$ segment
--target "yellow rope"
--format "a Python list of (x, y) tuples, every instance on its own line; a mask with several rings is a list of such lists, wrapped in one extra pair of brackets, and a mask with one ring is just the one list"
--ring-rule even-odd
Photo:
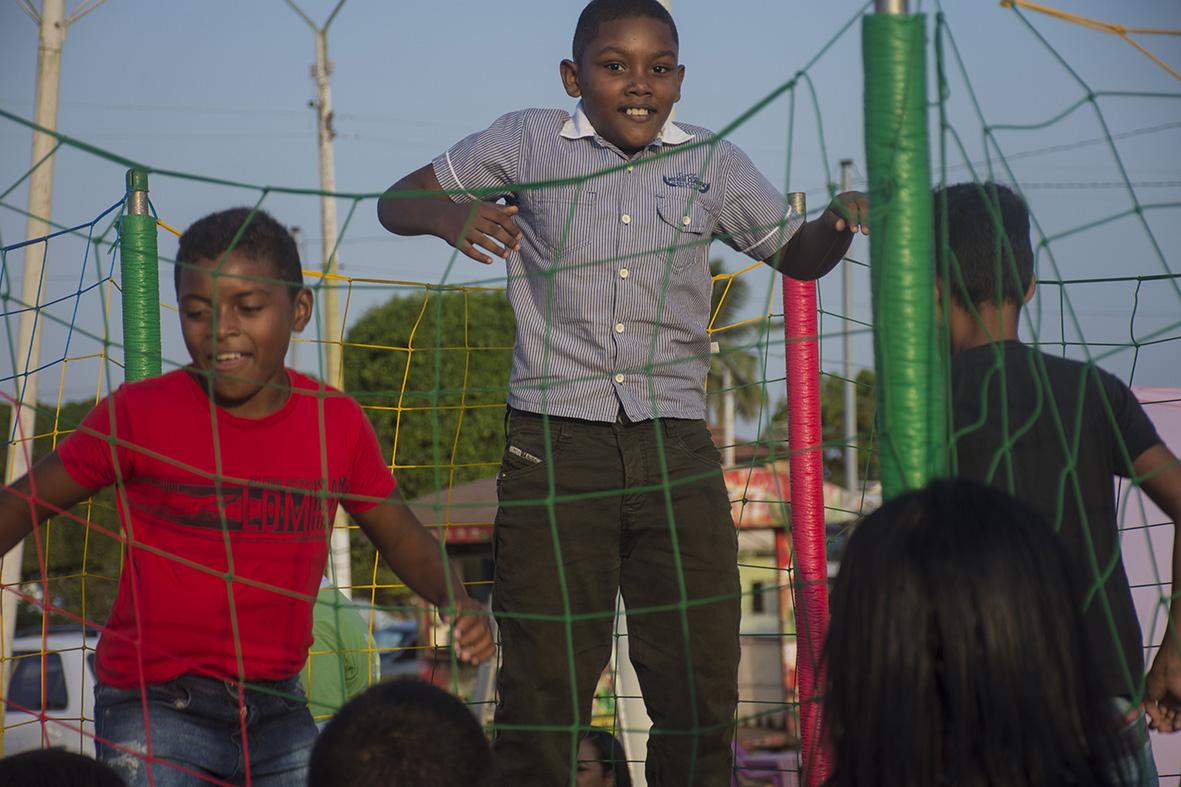
[(1181, 75), (1145, 47), (1131, 38), (1130, 34), (1149, 35), (1181, 35), (1181, 29), (1133, 27), (1092, 19), (1068, 12), (1051, 8), (1026, 0), (1001, 0), (1001, 6), (1008, 8), (1019, 7), (1047, 15), (1096, 31), (1116, 35), (1139, 51), (1175, 78), (1181, 80)]
[(721, 273), (712, 277), (712, 282), (716, 285), (720, 282), (725, 281), (723, 292), (707, 326), (707, 332), (711, 335), (751, 323), (760, 322), (766, 319), (773, 313), (774, 287), (769, 289), (769, 299), (767, 308), (762, 314), (746, 319), (720, 326), (714, 325), (723, 307), (731, 285), (734, 279), (752, 270), (762, 267), (763, 262), (754, 262), (739, 270), (728, 273)]
[(157, 218), (157, 225), (161, 227), (175, 235), (175, 236), (179, 237), (183, 234), (173, 227), (161, 220)]

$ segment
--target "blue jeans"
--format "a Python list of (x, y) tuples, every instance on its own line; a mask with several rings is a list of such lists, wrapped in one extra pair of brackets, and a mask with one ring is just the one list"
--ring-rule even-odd
[(221, 680), (184, 675), (170, 682), (146, 686), (146, 711), (139, 689), (122, 689), (98, 683), (95, 689), (96, 758), (118, 771), (129, 787), (177, 787), (215, 783), (248, 784), (260, 787), (303, 787), (306, 783), (307, 763), (317, 732), (298, 678), (250, 683), (240, 701), (238, 686)]

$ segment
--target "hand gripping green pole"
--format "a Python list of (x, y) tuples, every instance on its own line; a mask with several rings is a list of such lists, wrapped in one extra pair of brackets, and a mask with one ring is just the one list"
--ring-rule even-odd
[(925, 16), (886, 12), (867, 16), (863, 19), (863, 60), (865, 75), (865, 119), (870, 208), (870, 252), (881, 476), (885, 498), (922, 485), (946, 471), (947, 389), (942, 353), (935, 322), (932, 207), (926, 113)]
[(125, 379), (130, 382), (161, 374), (160, 308), (156, 220), (150, 213), (148, 203), (148, 176), (144, 169), (130, 169), (126, 177), (127, 189), (125, 211), (120, 223), (120, 243), (125, 369)]

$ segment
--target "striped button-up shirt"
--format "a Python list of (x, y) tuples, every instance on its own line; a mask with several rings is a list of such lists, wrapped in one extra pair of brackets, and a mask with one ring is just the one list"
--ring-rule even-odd
[(630, 158), (596, 133), (580, 106), (573, 114), (557, 109), (529, 109), (504, 115), (483, 131), (465, 138), (432, 162), (439, 181), (457, 203), (504, 198), (520, 207), (515, 220), (522, 233), (521, 249), (507, 258), (507, 292), (517, 323), (508, 401), (514, 409), (598, 421), (614, 421), (621, 410), (634, 422), (655, 417), (702, 418), (705, 413), (705, 378), (710, 362), (709, 324), (711, 284), (708, 262), (710, 241), (715, 237), (754, 259), (767, 259), (788, 241), (803, 221), (737, 146), (700, 127), (668, 123), (651, 146)]

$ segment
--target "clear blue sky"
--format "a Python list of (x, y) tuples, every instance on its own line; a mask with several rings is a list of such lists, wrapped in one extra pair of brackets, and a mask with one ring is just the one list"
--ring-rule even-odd
[[(155, 167), (262, 184), (314, 188), (318, 181), (310, 28), (282, 1), (160, 3), (147, 0), (110, 0), (69, 29), (63, 61), (59, 131)], [(348, 0), (330, 31), (338, 191), (375, 192), (505, 111), (528, 106), (571, 106), (558, 81), (557, 63), (567, 55), (580, 2), (389, 2)], [(1122, 179), (1108, 146), (1091, 143), (1111, 132), (1142, 203), (1181, 202), (1181, 103), (1176, 98), (1101, 99), (1107, 130), (1088, 106), (1046, 130), (1003, 132), (997, 137), (1027, 195), (1044, 232), (1055, 236), (1130, 207), (1127, 190), (1102, 186)], [(677, 117), (713, 128), (721, 128), (797, 73), (862, 5), (844, 0), (808, 4), (779, 0), (673, 0), (687, 75)], [(854, 158), (859, 178), (864, 172), (860, 23), (855, 23), (808, 73), (819, 103), (825, 149), (818, 144), (817, 118), (807, 86), (798, 90), (790, 183), (786, 182), (788, 98), (780, 98), (731, 135), (775, 183), (820, 201), (840, 158)], [(994, 2), (948, 3), (947, 18), (985, 116), (991, 123), (1038, 124), (1068, 108), (1085, 92), (1014, 15)], [(1053, 242), (1054, 260), (1039, 258), (1041, 278), (1146, 274), (1181, 269), (1178, 209), (1148, 211), (1149, 234), (1134, 216)], [(500, 271), (451, 258), (449, 247), (433, 239), (398, 239), (382, 232), (371, 201), (361, 204), (344, 237), (340, 254), (345, 274), (431, 282), (473, 280), (496, 282)], [(1026, 17), (1093, 89), (1180, 93), (1181, 83), (1118, 39), (1034, 14)], [(89, 221), (122, 196), (123, 169), (70, 149), (58, 156), (53, 219), (66, 225)], [(0, 107), (32, 118), (37, 28), (12, 1), (0, 3)], [(1073, 287), (1069, 295), (1087, 341), (1127, 343), (1135, 285)], [(259, 193), (154, 176), (151, 196), (162, 218), (180, 228), (213, 209), (256, 202)], [(1070, 11), (1136, 26), (1181, 27), (1181, 7), (1173, 0), (1135, 0), (1116, 5), (1095, 0), (1055, 0)], [(286, 223), (304, 228), (308, 265), (318, 265), (318, 199), (270, 196), (263, 204)], [(1142, 286), (1135, 330), (1139, 336), (1180, 319), (1178, 290), (1158, 283)], [(0, 192), (12, 185), (29, 167), (30, 132), (0, 119)], [(1132, 381), (1181, 386), (1178, 343), (1141, 350)], [(984, 159), (981, 129), (958, 74), (951, 83), (951, 116), (971, 160)], [(50, 247), (48, 292), (59, 295), (77, 288), (83, 246), (65, 240)], [(1058, 296), (1048, 291), (1040, 300), (1041, 336), (1059, 337)], [(24, 239), (24, 218), (0, 206), (0, 239), (6, 245)], [(1181, 40), (1159, 37), (1141, 39), (1175, 68), (1181, 70)], [(81, 370), (67, 381), (67, 396), (93, 395), (95, 375)], [(165, 366), (185, 361), (174, 327), (166, 317)], [(66, 331), (49, 326), (42, 360), (64, 355)], [(868, 320), (868, 275), (857, 270), (855, 316)], [(839, 310), (840, 276), (832, 274), (821, 287), (825, 306)], [(353, 317), (392, 291), (361, 291), (350, 306)], [(78, 325), (98, 330), (98, 300), (83, 301)], [(1133, 352), (1123, 352), (1105, 361), (1117, 374), (1131, 375)], [(335, 2), (306, 0), (302, 5), (313, 19), (323, 20)], [(3, 286), (18, 290), (21, 255), (13, 254)], [(840, 365), (839, 339), (823, 345), (824, 368)], [(755, 301), (766, 301), (770, 277), (763, 272), (752, 280)], [(952, 179), (968, 179), (961, 153), (948, 155)], [(856, 353), (859, 364), (870, 364), (869, 340), (860, 338)], [(2, 198), (5, 205), (25, 206), (23, 187)], [(68, 352), (78, 354), (94, 344), (74, 334)], [(171, 300), (171, 266), (162, 275), (162, 298)], [(0, 376), (11, 375), (11, 355), (4, 348)], [(41, 383), (43, 392), (57, 390), (57, 372)], [(733, 270), (742, 260), (716, 244)], [(171, 256), (176, 244), (162, 234), (161, 252)], [(938, 177), (938, 139), (933, 139), (932, 167)], [(851, 253), (865, 260), (868, 247), (859, 241)], [(841, 323), (828, 317), (823, 330), (840, 331)], [(68, 323), (72, 303), (57, 312)]]

